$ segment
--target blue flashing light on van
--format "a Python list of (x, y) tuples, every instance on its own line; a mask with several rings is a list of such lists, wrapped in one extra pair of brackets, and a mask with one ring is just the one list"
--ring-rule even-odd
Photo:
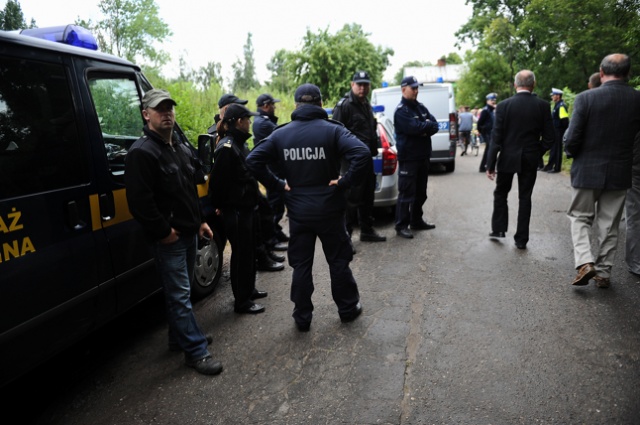
[(42, 28), (24, 29), (19, 33), (22, 35), (38, 38), (51, 41), (88, 49), (93, 50), (97, 50), (98, 48), (97, 41), (94, 35), (88, 30), (82, 27), (75, 25), (66, 25), (64, 26), (58, 26)]

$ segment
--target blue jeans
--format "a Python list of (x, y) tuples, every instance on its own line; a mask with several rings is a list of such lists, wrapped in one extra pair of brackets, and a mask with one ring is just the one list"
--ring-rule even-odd
[(176, 243), (168, 244), (155, 243), (155, 260), (160, 279), (164, 289), (167, 317), (169, 328), (169, 344), (177, 343), (185, 353), (185, 357), (189, 360), (197, 360), (210, 355), (207, 349), (207, 342), (206, 337), (199, 327), (192, 309), (190, 297), (190, 284), (194, 271), (195, 258), (197, 245), (195, 235), (185, 236), (181, 235)]

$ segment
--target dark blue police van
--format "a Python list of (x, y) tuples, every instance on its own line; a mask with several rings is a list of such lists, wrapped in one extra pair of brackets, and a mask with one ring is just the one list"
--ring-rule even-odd
[[(8, 32), (0, 31), (0, 386), (6, 384), (161, 289), (153, 266), (152, 253), (137, 222), (133, 220), (126, 202), (124, 178), (124, 158), (130, 145), (140, 136), (144, 122), (141, 112), (141, 97), (152, 87), (136, 65), (116, 57), (98, 52), (94, 37), (81, 27), (69, 26)], [(220, 276), (223, 248), (217, 234), (212, 243), (199, 249), (193, 293), (197, 297), (205, 296), (213, 290)], [(206, 183), (199, 187), (201, 197), (207, 193)], [(176, 137), (187, 140), (176, 125)]]

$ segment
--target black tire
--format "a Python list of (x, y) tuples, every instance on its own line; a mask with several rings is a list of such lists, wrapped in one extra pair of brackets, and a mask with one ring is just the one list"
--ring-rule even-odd
[(455, 161), (450, 162), (443, 165), (445, 165), (445, 170), (448, 172), (453, 172), (455, 169)]
[(220, 237), (214, 229), (214, 235), (212, 240), (206, 244), (200, 244), (197, 251), (194, 272), (194, 279), (192, 280), (191, 291), (192, 299), (197, 300), (204, 298), (212, 293), (219, 283), (222, 272), (224, 246)]

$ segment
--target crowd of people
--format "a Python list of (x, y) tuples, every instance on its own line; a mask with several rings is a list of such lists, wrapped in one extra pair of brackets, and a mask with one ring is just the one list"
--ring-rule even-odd
[[(219, 111), (208, 131), (216, 142), (208, 196), (231, 247), (230, 276), (236, 314), (260, 314), (267, 309), (256, 301), (269, 295), (256, 287), (256, 270), (281, 271), (286, 260), (293, 269), (290, 295), (295, 325), (300, 332), (310, 331), (314, 311), (312, 270), (316, 240), (320, 240), (330, 271), (332, 296), (341, 322), (354, 321), (363, 311), (357, 284), (349, 265), (355, 253), (351, 239), (355, 227), (360, 226), (360, 241), (383, 242), (387, 239), (373, 228), (372, 216), (375, 182), (372, 157), (377, 154), (379, 145), (375, 118), (368, 99), (371, 81), (367, 71), (354, 72), (350, 91), (335, 104), (332, 120), (326, 113), (319, 87), (309, 83), (300, 85), (294, 93), (295, 108), (291, 122), (279, 126), (275, 110), (279, 100), (266, 93), (258, 96), (256, 113), (244, 106), (249, 102), (227, 93), (218, 102)], [(486, 104), (479, 111), (463, 106), (458, 116), (462, 155), (466, 154), (471, 138), (480, 136), (486, 145), (479, 170), (495, 183), (490, 239), (505, 238), (508, 230), (508, 197), (515, 174), (518, 178), (519, 206), (514, 242), (518, 249), (527, 249), (532, 204), (531, 198), (538, 171), (560, 172), (564, 151), (573, 161), (571, 170), (572, 198), (568, 209), (577, 273), (572, 285), (587, 285), (592, 278), (601, 289), (609, 287), (619, 223), (626, 205), (628, 235), (625, 255), (630, 272), (640, 273), (640, 93), (626, 84), (631, 64), (627, 55), (614, 54), (604, 57), (599, 72), (591, 76), (588, 90), (576, 96), (571, 120), (560, 89), (552, 89), (553, 112), (548, 103), (533, 94), (537, 79), (531, 70), (520, 70), (514, 78), (515, 95), (498, 103), (497, 93), (486, 94)], [(201, 330), (191, 309), (190, 286), (198, 238), (212, 238), (212, 232), (200, 209), (194, 173), (198, 160), (189, 148), (173, 137), (176, 103), (165, 90), (152, 89), (143, 96), (144, 135), (133, 144), (126, 158), (127, 197), (132, 215), (141, 224), (155, 250), (155, 257), (164, 289), (168, 316), (170, 349), (184, 352), (186, 365), (211, 376), (222, 372), (222, 363), (213, 359), (207, 347), (213, 339)], [(432, 137), (438, 130), (438, 121), (417, 98), (421, 83), (411, 75), (401, 81), (402, 98), (394, 113), (399, 168), (395, 228), (397, 237), (413, 239), (413, 231), (435, 229), (435, 225), (424, 220)], [(287, 212), (289, 236), (280, 223)], [(591, 227), (598, 233), (592, 251)], [(541, 163), (544, 152), (550, 151), (548, 164)], [(247, 147), (253, 130), (254, 148)], [(288, 259), (276, 252), (286, 250)], [(259, 182), (266, 188), (266, 195), (260, 190)]]

